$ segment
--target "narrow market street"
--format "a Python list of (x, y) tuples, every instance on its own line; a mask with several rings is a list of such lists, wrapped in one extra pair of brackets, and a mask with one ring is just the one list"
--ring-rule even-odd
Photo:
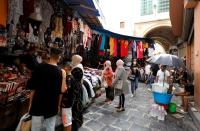
[[(185, 113), (184, 118), (176, 119), (177, 118), (171, 116), (171, 114), (168, 114), (165, 120), (166, 121), (160, 121), (156, 119), (158, 118), (154, 118), (149, 115), (149, 110), (152, 104), (154, 103), (153, 98), (150, 92), (146, 89), (144, 84), (140, 83), (137, 92), (136, 96), (132, 98), (130, 94), (126, 95), (125, 108), (126, 110), (123, 112), (116, 112), (115, 106), (116, 107), (118, 103), (118, 97), (116, 97), (113, 103), (109, 105), (104, 102), (105, 98), (105, 93), (100, 97), (96, 99), (94, 103), (87, 109), (85, 114), (84, 115), (84, 123), (80, 131), (197, 131), (190, 117), (186, 114)], [(178, 97), (174, 97), (172, 101), (176, 101), (180, 102)]]

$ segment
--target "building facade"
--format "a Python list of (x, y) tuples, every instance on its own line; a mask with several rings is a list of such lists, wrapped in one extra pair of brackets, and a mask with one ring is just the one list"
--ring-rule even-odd
[(194, 104), (196, 109), (200, 112), (200, 62), (200, 36), (200, 30), (199, 26), (200, 20), (200, 1), (196, 0), (170, 0), (170, 21), (171, 19), (173, 33), (178, 37), (179, 37), (179, 45), (183, 46), (185, 49), (186, 59), (186, 63), (189, 70), (192, 75), (193, 73), (194, 81), (194, 87), (195, 85), (194, 94)]
[[(139, 4), (140, 6), (139, 12), (140, 10), (140, 12), (136, 19), (137, 19), (134, 24), (134, 30), (133, 34), (134, 36), (143, 37), (150, 37), (155, 40), (156, 43), (161, 45), (165, 50), (166, 52), (170, 52), (171, 46), (175, 47), (174, 46), (177, 42), (177, 38), (173, 35), (171, 27), (171, 23), (169, 17), (169, 0), (140, 0), (140, 2), (136, 4)], [(161, 52), (159, 53), (164, 53), (162, 52)]]

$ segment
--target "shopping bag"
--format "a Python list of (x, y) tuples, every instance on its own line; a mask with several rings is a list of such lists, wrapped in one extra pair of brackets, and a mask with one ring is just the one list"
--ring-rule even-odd
[(31, 131), (31, 118), (30, 120), (24, 121), (22, 121), (20, 129), (20, 131)]
[(31, 131), (31, 116), (27, 113), (25, 114), (21, 117), (21, 118), (19, 123), (15, 131)]
[(123, 80), (118, 80), (115, 85), (114, 88), (117, 89), (122, 90), (123, 84)]
[(129, 75), (128, 78), (130, 80), (135, 80), (135, 75)]

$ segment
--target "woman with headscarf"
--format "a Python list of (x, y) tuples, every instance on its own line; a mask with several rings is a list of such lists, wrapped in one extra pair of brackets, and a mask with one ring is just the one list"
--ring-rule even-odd
[[(123, 68), (124, 62), (120, 59), (116, 62), (117, 68), (115, 72), (115, 76), (113, 82), (113, 86), (115, 89), (115, 95), (118, 96), (119, 96), (119, 103), (118, 107), (116, 107), (118, 112), (125, 111), (124, 105), (125, 101), (125, 93), (128, 89), (128, 87), (126, 81), (127, 80), (126, 76), (126, 72), (124, 66)], [(120, 89), (116, 88), (116, 86), (119, 81), (122, 82), (122, 88)]]
[(81, 81), (83, 76), (83, 72), (81, 68), (77, 67), (75, 67), (71, 72), (72, 76), (71, 83), (71, 87), (73, 91), (72, 92), (73, 101), (72, 108), (72, 131), (78, 131), (78, 129), (82, 126), (83, 122), (83, 110), (82, 97), (83, 99), (82, 85)]
[(111, 63), (108, 59), (104, 64), (104, 69), (102, 73), (102, 83), (105, 83), (104, 87), (105, 85), (106, 87), (105, 86), (106, 94), (106, 98), (105, 102), (108, 102), (108, 104), (112, 103), (110, 102), (113, 101), (114, 97), (114, 90), (112, 86), (113, 77), (113, 73), (111, 65)]
[(82, 69), (83, 70), (84, 70), (83, 67), (82, 63), (81, 65), (82, 59), (83, 58), (79, 55), (73, 55), (72, 58), (72, 68), (78, 67)]

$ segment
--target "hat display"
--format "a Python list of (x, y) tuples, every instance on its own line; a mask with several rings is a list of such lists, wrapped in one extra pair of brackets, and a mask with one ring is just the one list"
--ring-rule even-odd
[(42, 17), (41, 12), (39, 7), (36, 7), (34, 13), (33, 13), (28, 17), (30, 18), (37, 21), (42, 21), (43, 20)]

